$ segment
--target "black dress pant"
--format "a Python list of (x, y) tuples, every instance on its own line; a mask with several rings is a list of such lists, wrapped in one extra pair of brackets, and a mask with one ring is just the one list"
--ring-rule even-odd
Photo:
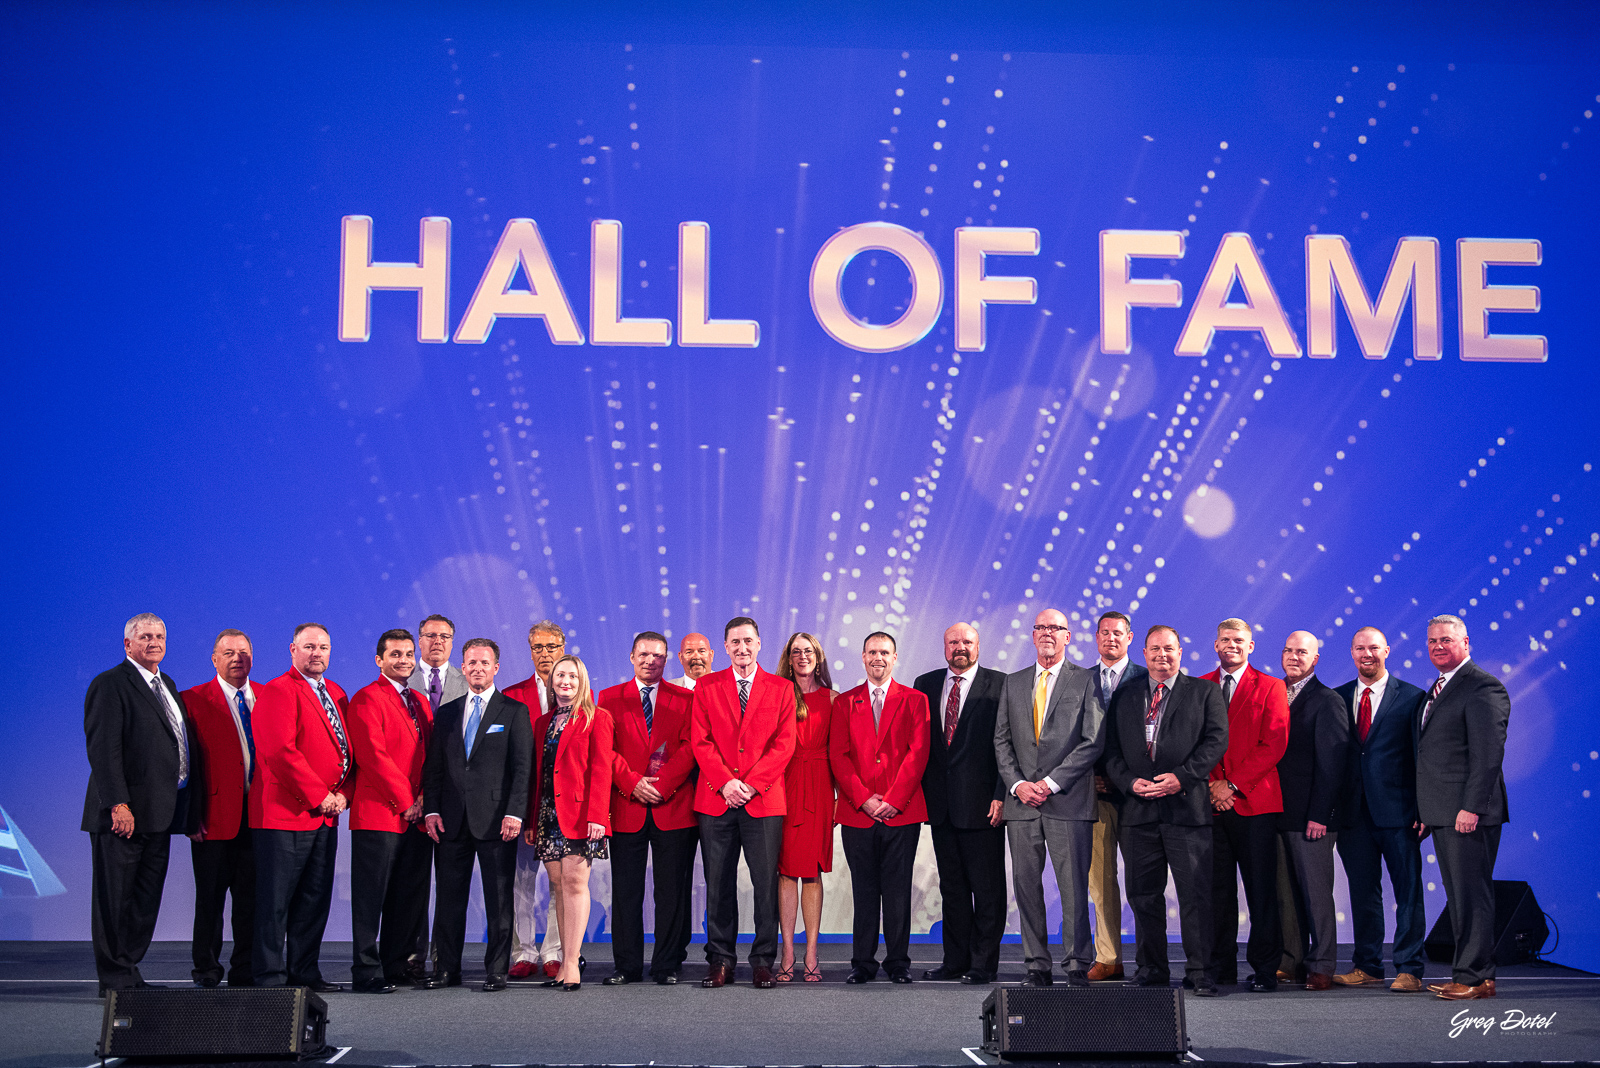
[(643, 977), (643, 908), (647, 862), (653, 857), (655, 938), (650, 971), (653, 976), (677, 972), (686, 958), (691, 934), (691, 905), (694, 857), (699, 838), (698, 826), (667, 830), (657, 827), (653, 811), (647, 810), (643, 827), (637, 832), (614, 832), (611, 838), (610, 851), (613, 890), (611, 919), (614, 969), (634, 980)]
[(318, 957), (331, 906), (338, 840), (336, 827), (327, 826), (303, 831), (258, 828), (253, 830), (257, 882), (253, 955), (254, 981), (256, 986), (311, 985), (323, 982)]
[(252, 833), (242, 811), (240, 828), (232, 839), (190, 842), (195, 888), (195, 903), (192, 936), (192, 977), (196, 980), (220, 981), (225, 977), (221, 957), (224, 941), (224, 908), (227, 897), (232, 896), (231, 932), (234, 944), (225, 976), (230, 986), (253, 986), (253, 956), (256, 885), (256, 871)]
[(352, 978), (358, 983), (384, 978), (395, 981), (404, 980), (408, 958), (416, 951), (415, 934), (419, 915), (426, 915), (433, 842), (419, 827), (413, 826), (405, 831), (351, 830), (351, 870)]
[(943, 968), (959, 972), (978, 971), (994, 977), (998, 969), (999, 949), (1004, 932), (1007, 909), (1005, 870), (1005, 827), (957, 828), (947, 821), (930, 827), (942, 898)]
[(438, 896), (433, 935), (438, 971), (458, 975), (461, 970), (473, 859), (478, 862), (487, 918), (487, 933), (484, 963), (487, 976), (506, 976), (510, 961), (517, 840), (503, 842), (498, 835), (480, 840), (464, 829), (457, 838), (440, 840), (434, 851), (437, 892)]
[(776, 957), (779, 930), (777, 864), (781, 848), (784, 816), (753, 817), (743, 807), (715, 816), (698, 814), (701, 848), (707, 886), (706, 930), (707, 934), (706, 958), (710, 964), (735, 965), (738, 932), (737, 867), (741, 849), (752, 877), (754, 937), (749, 954), (750, 965), (771, 968)]
[(1283, 954), (1283, 935), (1277, 888), (1278, 856), (1277, 812), (1246, 816), (1230, 811), (1215, 813), (1213, 828), (1213, 868), (1212, 905), (1214, 924), (1211, 978), (1220, 984), (1237, 982), (1238, 884), (1242, 878), (1251, 923), (1245, 956), (1257, 976), (1268, 985), (1274, 985)]
[(1453, 825), (1432, 827), (1434, 847), (1445, 891), (1455, 945), (1452, 966), (1452, 981), (1473, 987), (1495, 978), (1494, 943), (1495, 899), (1493, 887), (1493, 875), (1502, 829), (1501, 825), (1486, 826), (1481, 824), (1475, 831), (1465, 834), (1456, 831)]
[(136, 833), (125, 839), (111, 832), (91, 833), (92, 857), (92, 934), (98, 981), (108, 988), (121, 989), (137, 986), (143, 979), (138, 967), (149, 947), (158, 917), (170, 852), (170, 835), (166, 832), (151, 834)]
[(868, 828), (841, 826), (841, 838), (852, 879), (853, 927), (852, 967), (876, 974), (880, 908), (885, 951), (884, 970), (892, 976), (909, 970), (910, 903), (913, 867), (921, 827), (920, 823), (895, 827), (876, 821)]
[(1194, 980), (1205, 977), (1211, 962), (1213, 929), (1211, 896), (1212, 882), (1212, 828), (1208, 826), (1185, 826), (1157, 823), (1131, 825), (1123, 821), (1119, 827), (1119, 843), (1125, 870), (1125, 897), (1135, 919), (1137, 975), (1165, 983), (1170, 977), (1167, 936), (1166, 891), (1169, 866), (1178, 897), (1181, 937), (1186, 956), (1186, 978)]

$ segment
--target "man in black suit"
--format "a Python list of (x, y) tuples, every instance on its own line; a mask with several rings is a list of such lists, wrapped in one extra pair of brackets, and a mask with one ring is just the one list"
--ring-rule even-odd
[(1359, 677), (1337, 688), (1353, 724), (1347, 786), (1338, 808), (1340, 824), (1337, 846), (1349, 889), (1354, 940), (1351, 971), (1333, 977), (1338, 986), (1378, 985), (1382, 980), (1386, 920), (1382, 887), (1383, 868), (1388, 869), (1395, 904), (1392, 960), (1397, 974), (1389, 989), (1401, 993), (1421, 991), (1425, 926), (1416, 789), (1415, 722), (1425, 692), (1386, 671), (1390, 650), (1386, 637), (1376, 627), (1361, 627), (1352, 638), (1351, 653)]
[(1306, 990), (1330, 990), (1337, 961), (1337, 922), (1334, 901), (1334, 850), (1339, 822), (1337, 806), (1347, 782), (1350, 753), (1350, 730), (1348, 710), (1335, 692), (1321, 683), (1313, 672), (1319, 659), (1317, 638), (1308, 631), (1296, 631), (1287, 637), (1282, 655), (1290, 717), (1288, 745), (1277, 766), (1284, 804), (1277, 825), (1287, 859), (1293, 899), (1285, 904), (1294, 911), (1301, 945), (1295, 955), (1304, 961)]
[(532, 725), (526, 705), (499, 692), (492, 683), (500, 665), (498, 645), (480, 637), (464, 645), (462, 670), (469, 692), (439, 708), (423, 768), (425, 829), (436, 844), (437, 905), (433, 935), (437, 964), (434, 974), (417, 985), (430, 989), (459, 985), (473, 858), (478, 860), (488, 922), (485, 955), (485, 992), (504, 991), (509, 966), (516, 848), (528, 799), (533, 755)]
[(1228, 713), (1218, 684), (1180, 673), (1182, 642), (1174, 628), (1157, 624), (1146, 633), (1144, 652), (1148, 673), (1144, 683), (1117, 690), (1108, 716), (1106, 776), (1125, 797), (1119, 817), (1119, 843), (1126, 868), (1126, 896), (1135, 918), (1137, 971), (1131, 982), (1137, 986), (1165, 985), (1170, 977), (1167, 953), (1165, 890), (1169, 869), (1178, 894), (1180, 927), (1186, 956), (1186, 983), (1199, 996), (1215, 996), (1218, 988), (1208, 976), (1214, 931), (1211, 905), (1213, 812), (1207, 778), (1228, 748)]
[(1452, 1001), (1495, 997), (1493, 872), (1503, 825), (1508, 822), (1507, 797), (1502, 768), (1510, 710), (1509, 697), (1501, 681), (1472, 662), (1466, 626), (1457, 616), (1441, 615), (1428, 622), (1429, 658), (1440, 674), (1424, 701), (1417, 729), (1417, 799), (1420, 820), (1433, 835), (1455, 942), (1451, 983), (1429, 985), (1438, 996)]
[[(1119, 825), (1118, 814), (1123, 795), (1106, 779), (1104, 754), (1096, 768), (1097, 821), (1094, 828), (1089, 876), (1089, 895), (1095, 911), (1095, 963), (1087, 972), (1090, 983), (1123, 979), (1125, 972), (1122, 958), (1121, 923), (1122, 908), (1117, 859)], [(1107, 611), (1098, 618), (1095, 638), (1100, 660), (1095, 664), (1097, 695), (1107, 710), (1115, 693), (1124, 686), (1137, 685), (1146, 675), (1145, 667), (1130, 662), (1129, 651), (1132, 637), (1131, 620), (1121, 612)]]
[(1005, 833), (1001, 825), (1003, 806), (993, 741), (995, 716), (1005, 674), (978, 665), (979, 637), (973, 626), (957, 622), (944, 632), (944, 653), (948, 668), (919, 675), (913, 686), (929, 701), (930, 750), (922, 781), (941, 889), (943, 961), (939, 968), (924, 971), (923, 979), (982, 985), (995, 981), (1007, 910), (1005, 879)]
[(203, 794), (198, 738), (174, 682), (158, 669), (167, 648), (164, 621), (151, 613), (140, 613), (125, 623), (125, 661), (93, 679), (85, 697), (84, 725), (90, 770), (81, 828), (92, 836), (92, 935), (100, 992), (146, 986), (138, 967), (152, 939), (162, 897), (172, 834), (198, 833), (201, 807), (190, 800)]

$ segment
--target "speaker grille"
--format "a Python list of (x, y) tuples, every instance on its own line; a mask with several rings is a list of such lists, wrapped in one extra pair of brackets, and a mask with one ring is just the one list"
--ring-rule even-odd
[(326, 1022), (326, 1002), (303, 987), (206, 989), (180, 990), (142, 989), (107, 992), (99, 1053), (100, 1057), (166, 1056), (235, 1056), (296, 1054), (321, 1046)]
[(1001, 1054), (1106, 1055), (1177, 1056), (1187, 1051), (1182, 992), (1175, 988), (1136, 988), (1004, 987), (994, 990), (984, 1004), (984, 1045)]

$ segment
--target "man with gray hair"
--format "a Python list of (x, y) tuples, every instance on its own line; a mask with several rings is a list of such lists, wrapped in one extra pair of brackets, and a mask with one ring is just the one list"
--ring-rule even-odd
[(1440, 614), (1428, 622), (1427, 635), (1429, 658), (1440, 673), (1424, 698), (1417, 728), (1417, 798), (1420, 820), (1433, 835), (1455, 941), (1451, 983), (1429, 985), (1438, 996), (1452, 1001), (1495, 997), (1493, 872), (1503, 825), (1508, 821), (1507, 795), (1502, 769), (1510, 711), (1509, 697), (1503, 683), (1472, 661), (1466, 625), (1458, 616)]
[(125, 661), (97, 676), (88, 687), (83, 714), (87, 754), (91, 768), (81, 826), (92, 837), (92, 934), (100, 992), (148, 986), (138, 968), (153, 938), (169, 859), (171, 835), (197, 833), (201, 806), (190, 800), (204, 795), (197, 736), (175, 683), (158, 668), (165, 654), (167, 636), (164, 622), (152, 613), (139, 613), (126, 622), (124, 633)]
[[(519, 838), (513, 894), (514, 906), (510, 979), (528, 979), (543, 965), (544, 974), (552, 978), (557, 974), (560, 950), (555, 894), (550, 894), (545, 938), (541, 947), (536, 932), (538, 877), (544, 866), (532, 845)], [(549, 684), (553, 666), (566, 652), (564, 629), (552, 619), (540, 619), (529, 628), (528, 641), (534, 672), (529, 678), (505, 688), (504, 694), (528, 706), (533, 721), (545, 712), (554, 710), (554, 697)]]

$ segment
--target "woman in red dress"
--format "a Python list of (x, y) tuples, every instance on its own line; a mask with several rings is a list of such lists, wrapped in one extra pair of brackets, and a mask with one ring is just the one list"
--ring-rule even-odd
[(778, 866), (782, 961), (774, 977), (781, 982), (792, 981), (795, 959), (796, 906), (803, 914), (805, 928), (804, 981), (819, 982), (818, 937), (824, 896), (820, 873), (832, 871), (835, 792), (828, 756), (829, 725), (834, 694), (822, 645), (815, 636), (802, 632), (790, 636), (776, 674), (794, 683), (798, 726), (796, 749), (785, 775), (787, 812)]

